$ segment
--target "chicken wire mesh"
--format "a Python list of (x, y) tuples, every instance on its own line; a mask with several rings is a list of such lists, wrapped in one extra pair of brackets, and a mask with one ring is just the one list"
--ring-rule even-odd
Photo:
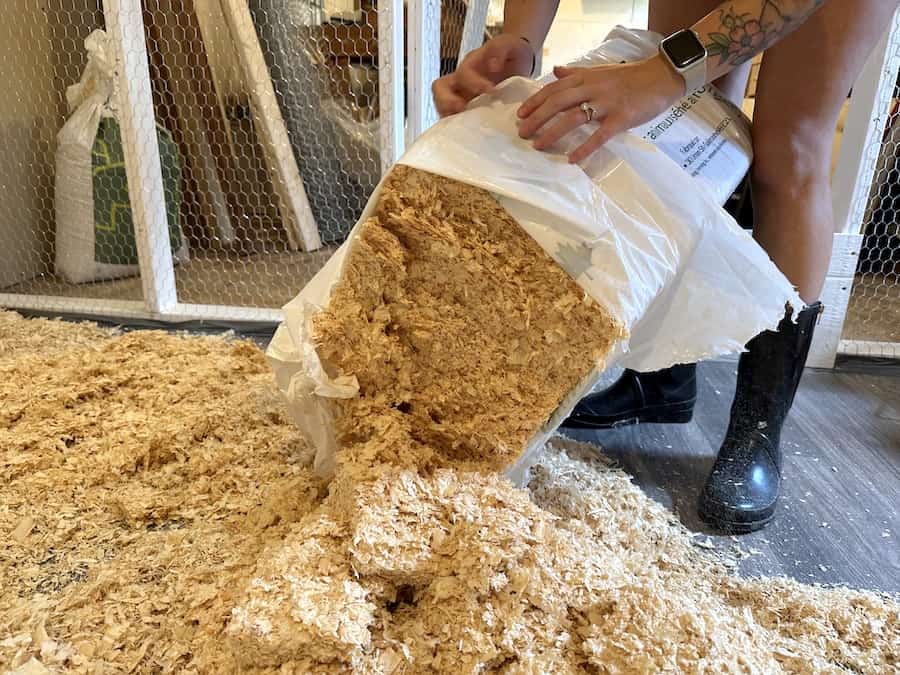
[(175, 271), (178, 301), (208, 305), (277, 307), (285, 303), (322, 265), (351, 228), (379, 178), (377, 45), (375, 9), (325, 6), (309, 0), (277, 0), (223, 1), (158, 0), (145, 3), (144, 13), (154, 106), (158, 123), (171, 130), (182, 151), (184, 182), (182, 212), (192, 260)]
[[(101, 0), (50, 0), (38, 3), (33, 0), (9, 0), (4, 4), (5, 16), (0, 25), (0, 77), (6, 92), (0, 99), (0, 277), (0, 293), (97, 298), (113, 297), (96, 285), (70, 283), (63, 274), (57, 274), (57, 258), (66, 253), (65, 246), (74, 247), (73, 256), (91, 253), (84, 264), (86, 274), (93, 265), (93, 251), (83, 251), (83, 243), (71, 238), (58, 247), (55, 188), (57, 173), (57, 137), (69, 114), (65, 88), (78, 82), (86, 63), (84, 41), (92, 31), (103, 26)], [(133, 242), (116, 236), (108, 210), (102, 216), (97, 244), (97, 256), (104, 261), (128, 263), (134, 258)], [(99, 177), (97, 189), (102, 203), (112, 205), (116, 189), (116, 172), (115, 167)], [(64, 198), (74, 208), (63, 215), (73, 215), (81, 197), (77, 184), (68, 181)], [(141, 295), (140, 281), (131, 281), (130, 295), (137, 300)], [(106, 128), (107, 140), (114, 130)]]
[[(355, 222), (381, 175), (379, 76), (404, 77), (379, 60), (378, 14), (374, 4), (349, 0), (155, 0), (105, 3), (117, 7), (117, 22), (137, 27), (142, 45), (123, 37), (129, 29), (105, 24), (103, 0), (54, 1), (40, 5), (32, 0), (13, 0), (15, 20), (4, 22), (0, 77), (19, 93), (3, 100), (3, 161), (0, 169), (4, 250), (0, 252), (0, 293), (24, 297), (72, 297), (74, 310), (103, 312), (114, 302), (142, 300), (149, 285), (181, 303), (202, 307), (214, 319), (216, 307), (280, 308), (327, 260)], [(140, 115), (140, 86), (110, 96), (87, 140), (81, 137), (79, 174), (67, 189), (70, 201), (79, 202), (82, 245), (74, 256), (60, 220), (60, 132), (74, 116), (66, 102), (66, 88), (79, 83), (89, 59), (84, 40), (104, 27), (110, 33), (99, 51), (128, 74), (126, 81), (149, 81), (148, 115)], [(444, 0), (441, 9), (440, 59), (444, 73), (455, 68), (466, 10), (463, 0)], [(146, 256), (153, 262), (143, 280), (137, 270), (138, 251), (131, 211), (137, 199), (142, 214), (156, 220)], [(136, 195), (128, 190), (129, 176), (142, 186)], [(98, 298), (95, 306), (73, 301)]]
[(463, 35), (466, 13), (466, 3), (462, 0), (442, 0), (440, 71), (441, 76), (454, 72), (458, 63), (458, 54)]
[(883, 136), (866, 149), (866, 156), (877, 156), (874, 174), (865, 209), (861, 232), (863, 238), (856, 275), (843, 332), (845, 350), (865, 355), (900, 358), (900, 81), (893, 90)]
[(503, 0), (473, 0), (480, 3), (480, 8), (473, 9), (475, 16), (483, 20), (484, 26), (480, 25), (480, 21), (476, 19), (470, 28), (474, 35), (471, 44), (464, 46), (466, 23), (469, 7), (469, 0), (441, 0), (440, 76), (453, 73), (457, 66), (461, 49), (476, 49), (486, 40), (499, 33), (502, 26)]

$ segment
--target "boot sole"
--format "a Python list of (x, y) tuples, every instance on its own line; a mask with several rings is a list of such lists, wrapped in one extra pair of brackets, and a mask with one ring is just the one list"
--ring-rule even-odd
[(682, 424), (692, 422), (694, 402), (674, 408), (670, 407), (657, 410), (647, 410), (633, 413), (627, 416), (612, 419), (608, 418), (588, 418), (584, 416), (567, 418), (562, 424), (562, 428), (585, 429), (612, 429), (630, 426), (636, 424)]
[(771, 513), (751, 521), (740, 521), (724, 518), (712, 513), (713, 509), (721, 511), (721, 507), (712, 505), (701, 497), (698, 509), (698, 514), (701, 519), (708, 524), (714, 527), (723, 534), (748, 534), (763, 529), (774, 519), (775, 513), (774, 508)]

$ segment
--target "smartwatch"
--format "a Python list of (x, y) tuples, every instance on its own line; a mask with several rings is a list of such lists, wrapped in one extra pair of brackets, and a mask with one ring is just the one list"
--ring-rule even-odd
[(686, 94), (690, 94), (704, 86), (707, 82), (707, 61), (708, 53), (706, 48), (693, 30), (685, 29), (677, 32), (662, 40), (659, 47), (660, 53), (683, 78), (686, 85)]

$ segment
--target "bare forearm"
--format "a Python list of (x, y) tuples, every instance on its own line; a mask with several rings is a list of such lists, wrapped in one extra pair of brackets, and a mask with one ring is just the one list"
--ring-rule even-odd
[(707, 48), (710, 56), (708, 63), (708, 80), (714, 80), (752, 58), (796, 29), (824, 4), (825, 0), (731, 0), (721, 4), (718, 8), (695, 24), (693, 28)]
[(503, 32), (518, 37), (524, 37), (537, 49), (541, 48), (557, 12), (559, 0), (506, 0), (504, 11), (504, 21)]

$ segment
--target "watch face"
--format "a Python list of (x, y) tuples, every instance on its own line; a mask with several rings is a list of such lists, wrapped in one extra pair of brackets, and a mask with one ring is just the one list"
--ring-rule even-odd
[(706, 49), (694, 33), (689, 30), (682, 30), (666, 39), (663, 45), (664, 49), (674, 65), (680, 69), (685, 68), (703, 58), (706, 54)]

